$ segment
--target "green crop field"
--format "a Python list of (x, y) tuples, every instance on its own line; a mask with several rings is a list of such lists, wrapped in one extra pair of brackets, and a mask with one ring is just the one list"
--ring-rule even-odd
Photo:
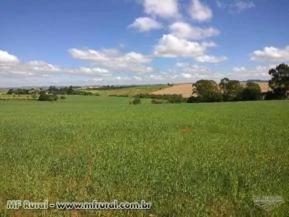
[[(69, 96), (66, 100), (55, 102), (41, 102), (30, 100), (22, 100), (0, 101), (0, 216), (101, 216), (106, 217), (110, 216), (191, 217), (250, 216), (254, 217), (269, 216), (284, 217), (289, 215), (289, 101), (273, 101), (197, 104), (173, 104), (155, 105), (144, 99), (140, 105), (128, 105), (131, 99), (122, 97)], [(63, 201), (89, 202), (94, 200), (101, 201), (126, 201), (131, 202), (144, 200), (152, 203), (152, 208), (148, 210), (83, 210), (63, 211), (55, 209), (42, 210), (6, 210), (6, 200), (22, 200), (58, 202)], [(273, 210), (265, 210), (254, 204), (254, 197), (281, 196), (285, 201)]]

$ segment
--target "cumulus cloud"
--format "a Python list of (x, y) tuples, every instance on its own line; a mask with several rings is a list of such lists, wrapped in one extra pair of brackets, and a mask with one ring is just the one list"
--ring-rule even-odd
[(190, 11), (191, 17), (195, 20), (199, 21), (200, 22), (207, 21), (211, 20), (211, 19), (213, 16), (212, 10), (206, 5), (199, 0), (192, 0), (191, 3)]
[(183, 38), (197, 40), (203, 39), (218, 35), (220, 33), (219, 30), (216, 29), (211, 27), (207, 28), (203, 28), (191, 26), (190, 24), (183, 22), (176, 22), (171, 25), (170, 26), (170, 30), (172, 34), (180, 38)]
[(227, 77), (234, 79), (243, 80), (243, 81), (248, 80), (255, 79), (268, 80), (270, 77), (268, 73), (268, 72), (270, 69), (276, 67), (273, 65), (268, 65), (264, 66), (261, 65), (257, 66), (249, 68), (243, 66), (239, 67), (233, 67), (232, 72), (227, 73)]
[(276, 62), (289, 61), (289, 46), (287, 46), (284, 48), (278, 48), (271, 46), (270, 47), (266, 47), (262, 50), (258, 50), (254, 51), (251, 55), (251, 60), (254, 61), (267, 61)]
[(172, 58), (181, 57), (191, 57), (196, 60), (196, 61), (206, 63), (204, 62), (213, 63), (220, 62), (225, 60), (227, 58), (223, 57), (219, 58), (220, 57), (215, 57), (206, 55), (207, 48), (215, 46), (215, 44), (211, 42), (211, 43), (206, 42), (200, 43), (191, 41), (181, 38), (179, 38), (171, 34), (167, 34), (169, 35), (163, 35), (163, 36), (155, 47), (155, 51), (154, 52), (156, 56)]
[(0, 75), (8, 77), (46, 77), (52, 75), (84, 75), (103, 76), (107, 76), (112, 74), (108, 69), (96, 67), (88, 67), (70, 68), (66, 68), (57, 66), (47, 63), (43, 61), (29, 61), (31, 62), (22, 63), (24, 62), (20, 63), (5, 65), (0, 65)]
[(35, 60), (27, 62), (22, 62), (15, 56), (6, 52), (0, 52), (1, 59), (0, 64), (0, 76), (8, 78), (19, 78), (17, 79), (26, 78), (42, 78), (47, 77), (53, 75), (83, 75), (104, 76), (111, 75), (111, 72), (107, 69), (96, 67), (88, 67), (70, 68), (66, 68), (58, 66), (48, 63), (44, 61)]
[(0, 64), (16, 63), (20, 62), (19, 61), (19, 59), (15, 56), (11, 54), (6, 51), (2, 50), (0, 50)]
[(73, 48), (68, 51), (73, 58), (91, 62), (93, 64), (99, 65), (105, 67), (114, 71), (128, 72), (143, 73), (149, 73), (153, 71), (153, 68), (147, 65), (147, 64), (151, 62), (151, 58), (142, 54), (134, 52), (131, 52), (124, 54), (114, 49), (95, 50), (87, 49), (80, 50), (80, 49)]
[(17, 62), (11, 63), (6, 65), (0, 64), (0, 74), (6, 76), (22, 76), (26, 77), (31, 76), (44, 76), (48, 73), (54, 73), (59, 72), (62, 70), (60, 68), (51, 64), (47, 63), (43, 61), (32, 61), (25, 63), (19, 61)]
[(158, 44), (155, 48), (155, 55), (165, 57), (197, 57), (204, 54), (206, 48), (199, 43), (197, 42), (187, 41), (189, 40), (179, 38), (171, 34), (166, 34), (168, 35), (163, 35)]
[(178, 8), (178, 0), (142, 0), (142, 3), (144, 8), (144, 12), (149, 15), (154, 16), (158, 16), (162, 18), (171, 18), (176, 17), (179, 15)]
[(157, 29), (161, 29), (162, 28), (162, 24), (151, 18), (147, 17), (139, 17), (130, 25), (129, 26), (129, 27), (138, 29), (141, 32), (145, 32)]

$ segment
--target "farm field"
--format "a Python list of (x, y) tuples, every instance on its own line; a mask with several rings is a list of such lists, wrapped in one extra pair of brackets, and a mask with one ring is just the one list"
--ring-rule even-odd
[[(267, 216), (286, 217), (289, 213), (289, 101), (269, 101), (201, 104), (176, 104), (154, 105), (148, 100), (143, 100), (141, 105), (129, 105), (130, 98), (120, 97), (68, 96), (66, 100), (55, 102), (42, 102), (27, 100), (0, 101), (0, 216), (74, 216), (119, 216), (136, 217), (140, 216), (161, 217), (219, 217), (223, 216), (242, 217), (246, 216), (259, 217)], [(115, 210), (89, 211), (85, 210), (63, 211), (52, 209), (42, 211), (28, 210), (5, 210), (6, 201), (13, 199), (39, 201), (48, 200), (53, 202), (60, 201), (124, 201), (148, 201), (152, 203), (152, 210)], [(283, 196), (285, 203), (271, 211), (264, 210), (256, 206), (252, 199), (257, 196)]]
[(93, 93), (98, 93), (103, 96), (127, 96), (131, 97), (136, 95), (139, 94), (148, 94), (154, 91), (157, 91), (167, 87), (167, 85), (143, 85), (145, 86), (128, 87), (117, 89), (99, 90), (95, 90), (89, 91)]

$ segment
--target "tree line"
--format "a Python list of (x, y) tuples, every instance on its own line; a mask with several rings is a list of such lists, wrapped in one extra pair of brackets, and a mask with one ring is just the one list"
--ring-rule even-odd
[(193, 84), (193, 88), (192, 97), (189, 98), (188, 102), (210, 102), (233, 101), (248, 101), (265, 99), (266, 100), (281, 99), (285, 99), (289, 97), (289, 66), (285, 64), (280, 64), (275, 68), (270, 70), (268, 74), (272, 77), (269, 81), (269, 87), (272, 89), (264, 93), (263, 94), (260, 87), (257, 83), (251, 82), (247, 82), (245, 86), (241, 84), (241, 82), (237, 80), (230, 80), (227, 78), (222, 79), (219, 84), (212, 80), (200, 80)]
[(82, 90), (77, 87), (72, 86), (62, 87), (51, 86), (47, 88), (41, 88), (37, 89), (33, 88), (29, 89), (21, 88), (9, 89), (7, 93), (9, 95), (32, 95), (32, 97), (39, 100), (40, 101), (56, 101), (60, 98), (61, 99), (65, 99), (65, 96), (63, 96), (59, 97), (58, 95), (86, 95), (84, 96), (93, 95), (99, 95), (98, 93), (94, 93)]

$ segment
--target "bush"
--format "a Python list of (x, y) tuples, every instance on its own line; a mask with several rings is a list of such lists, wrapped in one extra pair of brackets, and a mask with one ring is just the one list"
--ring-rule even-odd
[(199, 101), (198, 97), (194, 96), (190, 96), (192, 97), (188, 98), (187, 103), (198, 103)]
[(165, 104), (170, 102), (168, 100), (156, 99), (152, 99), (151, 103), (154, 104)]
[(61, 97), (59, 98), (63, 100), (67, 98), (65, 96), (61, 96)]
[(280, 100), (284, 99), (283, 96), (278, 93), (274, 93), (273, 91), (268, 91), (270, 92), (267, 92), (264, 99), (267, 100)]
[(141, 102), (140, 98), (134, 98), (134, 100), (132, 102), (133, 105), (136, 105), (141, 103)]
[(261, 98), (261, 90), (259, 85), (255, 83), (249, 82), (248, 81), (246, 88), (244, 88), (241, 95), (242, 95), (242, 100), (246, 100), (250, 101), (255, 100), (260, 100)]
[[(129, 97), (129, 95), (123, 94), (121, 95), (109, 95), (109, 97)], [(140, 97), (139, 96), (139, 98), (140, 98)]]
[(58, 96), (54, 94), (41, 94), (38, 99), (40, 101), (57, 101), (58, 100)]
[(181, 96), (183, 95), (173, 94), (158, 95), (150, 94), (139, 94), (134, 97), (141, 98), (146, 98), (155, 99), (164, 100), (170, 103), (179, 103), (186, 102), (186, 99)]

